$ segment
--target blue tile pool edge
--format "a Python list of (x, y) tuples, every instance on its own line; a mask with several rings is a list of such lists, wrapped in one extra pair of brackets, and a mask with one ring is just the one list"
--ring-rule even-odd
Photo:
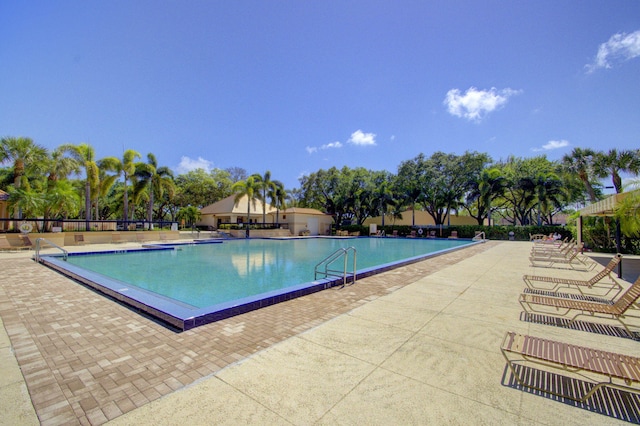
[[(40, 263), (58, 272), (127, 306), (143, 312), (181, 331), (185, 331), (199, 326), (214, 322), (330, 288), (343, 285), (343, 278), (337, 278), (316, 280), (232, 301), (201, 308), (192, 307), (114, 279), (84, 269), (68, 263), (59, 255), (40, 255)], [(381, 273), (447, 253), (470, 247), (482, 242), (469, 240), (469, 244), (461, 245), (406, 259), (356, 271), (356, 280)], [(162, 247), (155, 245), (142, 248), (82, 253), (70, 253), (69, 256), (148, 250), (174, 250), (171, 246)], [(349, 274), (347, 281), (353, 284), (353, 275)]]

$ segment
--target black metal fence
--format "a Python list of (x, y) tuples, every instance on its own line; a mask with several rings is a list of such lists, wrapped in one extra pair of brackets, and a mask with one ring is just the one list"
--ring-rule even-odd
[(135, 220), (131, 221), (121, 220), (93, 220), (89, 221), (80, 219), (63, 219), (49, 220), (26, 218), (24, 219), (0, 219), (0, 232), (74, 232), (97, 231), (126, 231), (158, 230), (162, 229), (171, 230), (178, 230), (178, 223), (170, 221), (155, 221)]
[[(266, 223), (252, 222), (248, 224), (250, 230), (259, 229), (275, 229), (288, 228), (288, 224), (284, 223)], [(236, 223), (222, 222), (218, 224), (217, 229), (224, 230), (242, 230), (247, 229), (247, 223)]]

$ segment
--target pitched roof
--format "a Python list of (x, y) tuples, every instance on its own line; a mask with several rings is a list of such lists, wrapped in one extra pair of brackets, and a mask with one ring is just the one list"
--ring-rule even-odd
[(316, 209), (310, 208), (291, 207), (281, 212), (283, 214), (299, 214), (320, 215), (327, 215), (321, 211)]
[(5, 201), (9, 199), (9, 194), (2, 190), (0, 190), (0, 201)]
[[(235, 202), (235, 195), (232, 195), (217, 202), (204, 207), (200, 211), (202, 215), (216, 215), (229, 214), (246, 215), (248, 205), (248, 197), (244, 196), (238, 200), (238, 203)], [(251, 203), (251, 209), (250, 211), (251, 215), (263, 215), (262, 202), (256, 199), (255, 203)], [(267, 214), (274, 212), (276, 211), (269, 203), (265, 203), (265, 209)]]

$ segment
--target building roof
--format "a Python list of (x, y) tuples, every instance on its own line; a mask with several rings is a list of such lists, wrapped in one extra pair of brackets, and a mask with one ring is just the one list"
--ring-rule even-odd
[(0, 190), (0, 201), (5, 201), (9, 199), (9, 194), (2, 190)]
[[(246, 215), (248, 206), (248, 197), (244, 196), (238, 200), (238, 203), (235, 202), (235, 195), (232, 195), (217, 202), (204, 207), (200, 211), (202, 215), (225, 215), (229, 214), (240, 215)], [(256, 199), (255, 203), (251, 203), (250, 215), (263, 215), (262, 201)], [(268, 203), (265, 203), (266, 214), (273, 213), (277, 210)]]
[(613, 216), (615, 211), (616, 206), (630, 193), (621, 193), (615, 194), (607, 198), (589, 205), (579, 211), (581, 216)]
[(316, 209), (310, 208), (291, 207), (281, 212), (283, 214), (299, 214), (318, 215), (322, 215), (324, 216), (328, 214), (322, 212), (322, 211)]

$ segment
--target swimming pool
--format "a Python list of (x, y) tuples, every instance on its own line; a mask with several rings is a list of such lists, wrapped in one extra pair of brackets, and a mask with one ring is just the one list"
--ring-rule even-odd
[[(41, 256), (42, 263), (174, 326), (184, 330), (330, 287), (342, 283), (342, 278), (314, 278), (314, 267), (324, 258), (337, 250), (353, 247), (357, 256), (357, 278), (378, 273), (474, 243), (468, 240), (377, 238), (303, 238), (299, 239), (262, 239), (234, 240), (204, 244), (157, 246), (141, 249), (94, 253), (70, 254), (66, 262), (59, 256)], [(353, 251), (349, 251), (348, 272), (353, 270)], [(342, 260), (338, 260), (335, 268), (342, 269)]]

